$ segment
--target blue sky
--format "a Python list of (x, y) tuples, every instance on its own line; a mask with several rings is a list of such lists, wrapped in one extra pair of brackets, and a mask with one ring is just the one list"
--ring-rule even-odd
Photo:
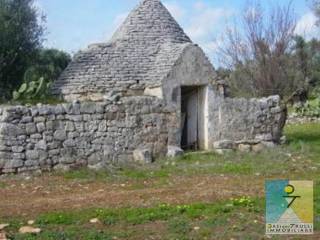
[[(40, 0), (36, 0), (35, 4), (47, 17), (47, 32), (45, 46), (62, 49), (70, 53), (74, 53), (92, 43), (103, 42), (107, 41), (115, 30), (122, 22), (130, 11), (138, 4), (140, 0)], [(194, 42), (199, 44), (211, 58), (217, 44), (217, 40), (225, 28), (227, 23), (236, 19), (241, 13), (248, 0), (163, 0), (163, 2)], [(315, 18), (308, 7), (307, 0), (292, 0), (293, 4), (298, 16), (298, 23), (297, 32), (305, 35), (309, 37), (317, 35), (313, 26)], [(261, 0), (260, 2), (265, 6), (273, 6), (278, 2), (285, 3), (291, 0)]]

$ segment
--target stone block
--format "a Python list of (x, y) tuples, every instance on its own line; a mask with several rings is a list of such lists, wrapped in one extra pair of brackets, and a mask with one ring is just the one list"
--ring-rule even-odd
[(26, 133), (29, 135), (33, 134), (37, 132), (36, 125), (33, 123), (30, 123), (26, 124)]
[(261, 143), (257, 144), (256, 144), (252, 146), (252, 151), (256, 153), (262, 152), (265, 148), (265, 146)]
[(268, 134), (264, 134), (256, 135), (255, 139), (261, 141), (272, 141), (273, 139), (273, 137), (271, 133), (266, 133)]
[(135, 162), (140, 162), (138, 163), (145, 164), (152, 163), (152, 151), (150, 149), (146, 148), (141, 148), (143, 149), (137, 149), (133, 151), (133, 158)]
[(76, 147), (76, 142), (72, 139), (67, 139), (67, 140), (63, 142), (63, 146), (66, 148)]
[(24, 161), (20, 160), (9, 160), (11, 161), (7, 161), (5, 164), (4, 169), (12, 169), (22, 167), (24, 165)]
[(34, 117), (34, 121), (35, 123), (44, 122), (46, 121), (46, 118), (41, 116), (37, 116), (39, 117)]
[(167, 153), (167, 157), (172, 158), (180, 156), (184, 154), (184, 152), (180, 147), (174, 146), (168, 146)]
[(46, 151), (47, 149), (47, 145), (45, 140), (41, 140), (35, 144), (35, 149), (43, 150)]
[(27, 162), (26, 160), (24, 164), (25, 166), (26, 167), (31, 167), (38, 166), (39, 165), (39, 161), (31, 160), (27, 160)]
[(39, 158), (39, 152), (36, 150), (27, 150), (26, 153), (26, 159), (29, 160), (35, 160)]
[(62, 141), (66, 140), (67, 136), (67, 134), (65, 130), (56, 130), (54, 133), (54, 139)]
[(214, 151), (218, 154), (224, 155), (225, 154), (229, 154), (234, 152), (234, 149), (215, 149)]
[(12, 146), (12, 152), (15, 153), (22, 153), (24, 151), (24, 147), (20, 146)]
[(241, 152), (246, 152), (247, 153), (251, 151), (251, 145), (247, 144), (239, 144), (238, 146), (238, 150)]
[(234, 149), (235, 147), (235, 142), (230, 140), (222, 140), (220, 141), (215, 141), (213, 144), (213, 148), (216, 149)]
[(41, 122), (36, 125), (37, 129), (38, 132), (41, 133), (45, 131), (46, 129), (45, 123), (43, 122)]
[(0, 135), (8, 136), (17, 137), (20, 135), (24, 135), (25, 134), (25, 130), (13, 124), (7, 123), (0, 123)]

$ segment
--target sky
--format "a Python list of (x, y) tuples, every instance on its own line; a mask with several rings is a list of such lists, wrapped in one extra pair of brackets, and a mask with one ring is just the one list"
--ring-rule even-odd
[[(94, 43), (105, 42), (109, 40), (114, 32), (125, 19), (128, 14), (141, 0), (35, 0), (35, 5), (42, 13), (46, 15), (46, 37), (45, 46), (64, 50), (72, 54)], [(238, 21), (239, 17), (242, 13), (244, 8), (249, 0), (161, 0), (164, 4), (193, 41), (202, 47), (211, 60), (214, 58), (214, 53), (216, 49), (222, 33), (230, 22)], [(308, 38), (317, 37), (319, 34), (314, 26), (316, 19), (309, 7), (308, 0), (260, 0), (259, 2), (265, 7), (276, 6), (277, 2), (285, 4), (291, 1), (296, 12), (298, 20), (296, 32)]]

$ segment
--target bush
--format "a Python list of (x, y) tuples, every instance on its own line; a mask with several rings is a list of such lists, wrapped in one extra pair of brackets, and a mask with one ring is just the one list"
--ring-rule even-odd
[(313, 99), (306, 102), (299, 105), (295, 105), (293, 108), (294, 112), (297, 116), (306, 117), (320, 117), (320, 97)]

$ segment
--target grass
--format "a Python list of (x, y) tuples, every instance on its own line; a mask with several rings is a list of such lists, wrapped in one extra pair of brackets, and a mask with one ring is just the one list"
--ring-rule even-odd
[[(232, 199), (222, 199), (213, 203), (202, 202), (185, 205), (170, 205), (165, 203), (143, 208), (134, 207), (108, 208), (92, 208), (75, 211), (53, 212), (43, 213), (36, 218), (36, 225), (44, 231), (38, 235), (18, 235), (17, 230), (29, 219), (9, 219), (10, 225), (8, 232), (11, 239), (44, 239), (144, 239), (148, 236), (152, 239), (237, 239), (261, 239), (264, 234), (264, 217), (265, 201), (263, 197), (252, 198), (245, 196), (239, 196)], [(84, 169), (66, 173), (60, 173), (66, 181), (96, 181), (121, 183), (125, 181), (133, 183), (133, 188), (144, 188), (143, 181), (152, 181), (151, 187), (155, 188), (168, 184), (174, 176), (182, 176), (192, 178), (200, 175), (207, 176), (239, 176), (242, 181), (248, 181), (248, 179), (257, 179), (263, 182), (266, 178), (283, 179), (307, 179), (314, 180), (316, 186), (320, 185), (320, 124), (289, 125), (284, 131), (288, 139), (288, 144), (258, 154), (252, 153), (232, 153), (221, 156), (213, 153), (189, 153), (174, 160), (163, 159), (152, 165), (126, 168), (120, 168), (108, 171), (100, 171), (96, 172)], [(315, 187), (315, 229), (320, 230), (320, 187)], [(97, 224), (89, 224), (91, 218), (98, 218), (101, 222)], [(288, 239), (288, 238), (274, 237), (271, 239)], [(239, 182), (238, 187), (242, 188), (242, 182)], [(298, 237), (293, 237), (289, 239), (303, 239)], [(6, 185), (0, 185), (0, 189)]]
[(8, 185), (6, 183), (0, 182), (0, 189), (4, 188)]
[[(210, 204), (198, 203), (187, 205), (175, 205), (161, 204), (157, 206), (148, 208), (132, 208), (108, 209), (90, 209), (71, 212), (62, 212), (46, 213), (39, 216), (36, 220), (36, 226), (41, 228), (45, 231), (38, 235), (31, 235), (23, 236), (16, 233), (19, 227), (23, 225), (23, 221), (19, 222), (15, 221), (10, 222), (10, 226), (9, 236), (13, 239), (114, 239), (114, 237), (122, 239), (127, 239), (129, 235), (135, 235), (134, 228), (151, 223), (162, 223), (167, 232), (167, 236), (163, 235), (169, 239), (189, 239), (186, 235), (191, 234), (197, 237), (198, 233), (194, 230), (197, 226), (200, 235), (195, 239), (201, 239), (205, 236), (209, 237), (213, 237), (213, 232), (209, 231), (214, 227), (221, 227), (233, 220), (232, 216), (242, 213), (244, 220), (247, 216), (256, 215), (262, 212), (263, 208), (260, 200), (250, 200), (250, 204), (236, 204), (235, 200), (228, 200)], [(89, 222), (91, 218), (98, 218), (101, 223), (97, 225), (90, 225)], [(240, 227), (237, 231), (241, 231)], [(121, 225), (123, 229), (119, 228)], [(129, 231), (122, 231), (126, 229)]]

